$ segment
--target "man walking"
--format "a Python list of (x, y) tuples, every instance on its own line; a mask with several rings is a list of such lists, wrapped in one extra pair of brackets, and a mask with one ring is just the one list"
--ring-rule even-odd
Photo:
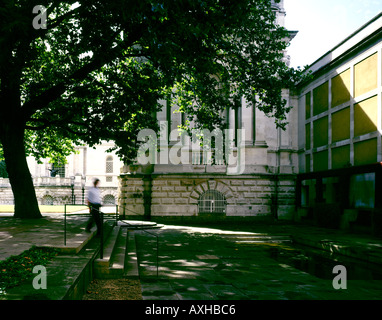
[(101, 200), (100, 191), (98, 187), (100, 180), (96, 177), (93, 182), (94, 186), (89, 189), (87, 197), (88, 207), (89, 205), (91, 217), (89, 219), (86, 228), (86, 232), (90, 232), (90, 230), (92, 227), (94, 222), (96, 223), (97, 229), (97, 235), (101, 235), (101, 213), (100, 215)]

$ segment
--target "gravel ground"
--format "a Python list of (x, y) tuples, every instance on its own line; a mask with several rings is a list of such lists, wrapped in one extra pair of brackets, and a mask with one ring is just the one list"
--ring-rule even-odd
[(142, 300), (141, 286), (139, 280), (123, 279), (115, 279), (105, 280), (95, 279), (88, 285), (87, 291), (83, 297), (83, 300)]

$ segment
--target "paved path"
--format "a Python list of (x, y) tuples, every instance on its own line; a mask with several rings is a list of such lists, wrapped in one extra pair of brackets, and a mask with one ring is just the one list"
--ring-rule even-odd
[[(229, 232), (217, 229), (166, 226), (154, 233), (158, 235), (159, 249), (158, 277), (156, 263), (156, 237), (143, 231), (137, 234), (137, 249), (143, 298), (147, 300), (213, 300), (292, 299), (296, 300), (315, 299), (369, 299), (382, 299), (382, 275), (373, 275), (379, 279), (370, 279), (371, 275), (355, 269), (354, 261), (345, 258), (341, 263), (348, 269), (347, 290), (335, 290), (332, 283), (334, 278), (333, 268), (338, 262), (330, 263), (319, 268), (322, 261), (317, 264), (310, 264), (309, 269), (316, 268), (323, 278), (317, 277), (293, 267), (293, 260), (302, 253), (288, 242), (273, 241), (269, 236), (295, 234), (303, 238), (304, 233), (308, 240), (318, 238), (326, 240), (339, 241), (341, 233), (324, 230), (314, 228), (298, 233), (295, 227), (290, 228), (286, 227), (279, 228), (259, 227), (257, 232), (244, 233), (239, 231)], [(354, 246), (365, 244), (365, 250), (369, 245), (382, 249), (380, 240), (370, 241), (370, 237), (353, 237)], [(341, 235), (345, 242), (352, 239), (346, 235)], [(283, 254), (289, 259), (284, 261)], [(371, 263), (366, 263), (367, 267), (371, 267)], [(257, 242), (262, 237), (264, 242)], [(382, 269), (378, 265), (377, 271)]]
[[(285, 225), (267, 226), (263, 225), (247, 226), (229, 226), (229, 232), (218, 228), (203, 228), (179, 227), (166, 225), (161, 229), (146, 231), (135, 231), (141, 283), (143, 296), (147, 300), (160, 300), (181, 299), (191, 300), (286, 299), (382, 299), (382, 280), (380, 273), (382, 262), (382, 240), (365, 235), (346, 234), (338, 231), (301, 226)], [(50, 214), (39, 220), (21, 220), (0, 215), (0, 260), (18, 254), (34, 245), (48, 245), (67, 250), (68, 262), (59, 262), (56, 269), (64, 271), (62, 266), (72, 266), (65, 272), (58, 272), (54, 279), (58, 287), (64, 282), (66, 287), (72, 279), (67, 275), (76, 260), (86, 259), (86, 255), (79, 257), (75, 253), (91, 239), (94, 233), (89, 234), (84, 231), (87, 217), (72, 217), (68, 220), (67, 246), (64, 246), (63, 216), (58, 214)], [(303, 262), (306, 256), (288, 241), (290, 235), (296, 243), (323, 249), (337, 257), (339, 254), (363, 259), (366, 270), (356, 268), (354, 261), (346, 259), (340, 261), (348, 270), (347, 290), (334, 290), (332, 283), (334, 277), (332, 273), (333, 263), (323, 268), (318, 268), (317, 264), (306, 262), (311, 271), (321, 272), (321, 278), (294, 267), (294, 261)], [(158, 278), (156, 259), (157, 238), (159, 250)], [(326, 266), (320, 259), (319, 265)], [(80, 263), (85, 266), (86, 261)]]
[(60, 248), (64, 251), (71, 252), (78, 252), (90, 239), (94, 234), (84, 232), (87, 218), (83, 217), (73, 216), (67, 219), (67, 225), (66, 244), (65, 246), (64, 223), (63, 214), (44, 214), (42, 219), (17, 219), (3, 215), (0, 218), (0, 260), (3, 260), (12, 255), (17, 255), (28, 249), (33, 245), (40, 246), (48, 246)]

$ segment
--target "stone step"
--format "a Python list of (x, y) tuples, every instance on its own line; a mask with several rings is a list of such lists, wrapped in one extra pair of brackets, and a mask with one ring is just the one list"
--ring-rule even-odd
[(108, 238), (104, 248), (104, 255), (103, 259), (95, 259), (94, 265), (95, 277), (99, 279), (105, 279), (128, 278), (132, 279), (139, 278), (137, 253), (136, 252), (135, 233), (127, 228), (116, 226), (111, 233), (110, 237)]
[(139, 277), (138, 260), (137, 256), (136, 247), (135, 232), (130, 230), (128, 234), (127, 247), (126, 253), (125, 268), (124, 278), (134, 279), (138, 279)]
[(110, 273), (116, 276), (122, 276), (124, 272), (125, 264), (125, 258), (126, 256), (128, 231), (124, 228), (121, 228), (120, 231), (118, 238), (116, 240), (115, 249), (113, 252), (111, 259), (110, 269)]
[(117, 239), (121, 229), (119, 226), (115, 226), (106, 240), (104, 244), (103, 253), (103, 258), (101, 259), (102, 258), (95, 259), (94, 264), (94, 269), (96, 278), (103, 278), (103, 274), (108, 274), (109, 269), (111, 265), (111, 259), (114, 249), (115, 251)]
[(256, 244), (263, 243), (283, 243), (287, 242), (291, 243), (292, 241), (292, 237), (288, 235), (279, 235), (259, 234), (231, 234), (227, 235), (223, 235), (223, 237), (230, 240), (237, 244), (246, 245)]
[(267, 243), (292, 243), (292, 241), (291, 239), (287, 239), (273, 240), (271, 239), (267, 240), (263, 239), (265, 240), (249, 240), (239, 241), (235, 241), (235, 243), (239, 244), (248, 245), (252, 244)]
[(146, 221), (125, 220), (120, 220), (119, 222), (118, 220), (118, 225), (122, 227), (125, 227), (131, 230), (150, 229), (156, 229), (161, 228), (165, 225), (161, 224), (157, 224), (156, 222)]

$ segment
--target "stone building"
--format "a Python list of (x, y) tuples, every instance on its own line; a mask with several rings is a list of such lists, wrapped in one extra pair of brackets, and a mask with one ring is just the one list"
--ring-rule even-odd
[(382, 203), (381, 199), (382, 185), (381, 173), (382, 147), (381, 133), (382, 129), (381, 103), (382, 95), (382, 14), (379, 14), (311, 65), (312, 79), (299, 87), (298, 128), (299, 172), (297, 188), (299, 212), (297, 219), (310, 218), (325, 226), (349, 228), (352, 224), (375, 229), (381, 219)]
[[(208, 219), (218, 220), (241, 219), (292, 219), (295, 206), (295, 184), (298, 167), (297, 108), (293, 108), (288, 117), (289, 124), (286, 130), (276, 129), (274, 119), (266, 117), (263, 112), (248, 106), (243, 99), (237, 111), (231, 110), (225, 114), (232, 135), (237, 135), (235, 142), (231, 142), (233, 164), (229, 165), (211, 165), (205, 162), (203, 152), (176, 138), (178, 125), (182, 124), (182, 114), (173, 112), (177, 108), (162, 100), (163, 110), (157, 113), (157, 118), (165, 133), (159, 137), (160, 150), (156, 164), (147, 166), (136, 165), (123, 168), (120, 183), (120, 209), (128, 218), (135, 219), (139, 215), (151, 220)], [(285, 12), (282, 1), (274, 5), (278, 23), (284, 25)], [(297, 100), (284, 90), (283, 95), (288, 104), (297, 107)], [(180, 153), (182, 161), (171, 161), (170, 157)], [(296, 32), (291, 32), (292, 39)]]
[[(46, 205), (54, 205), (74, 203), (79, 204), (86, 203), (86, 192), (88, 187), (92, 186), (92, 180), (96, 177), (101, 180), (100, 187), (102, 200), (104, 204), (117, 204), (118, 192), (118, 181), (121, 168), (123, 164), (115, 153), (110, 153), (106, 152), (113, 144), (105, 142), (93, 148), (87, 146), (77, 147), (75, 153), (67, 157), (67, 163), (62, 165), (50, 163), (49, 159), (43, 159), (41, 163), (37, 163), (33, 157), (28, 157), (27, 161), (33, 180), (37, 197), (39, 204)], [(0, 204), (13, 204), (13, 195), (8, 178), (0, 178)]]

